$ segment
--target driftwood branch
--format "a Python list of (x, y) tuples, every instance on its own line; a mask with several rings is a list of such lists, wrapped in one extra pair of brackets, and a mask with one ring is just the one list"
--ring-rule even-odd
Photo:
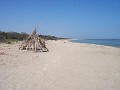
[(49, 51), (46, 47), (44, 39), (43, 41), (42, 38), (38, 37), (37, 33), (36, 32), (36, 27), (35, 29), (32, 33), (26, 40), (19, 48), (21, 50), (33, 50), (35, 52), (40, 51), (41, 52), (45, 52)]

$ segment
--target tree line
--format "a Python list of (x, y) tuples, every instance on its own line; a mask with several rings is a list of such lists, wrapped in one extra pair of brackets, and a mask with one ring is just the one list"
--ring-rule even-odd
[[(0, 31), (0, 42), (4, 41), (8, 40), (6, 41), (11, 40), (22, 40), (26, 39), (29, 35), (29, 34), (22, 32), (21, 33), (15, 32), (10, 32)], [(61, 39), (63, 38), (59, 38), (54, 36), (46, 35), (40, 35), (42, 34), (38, 35), (39, 37), (49, 40), (56, 40)]]
[(6, 39), (10, 39), (8, 40), (12, 39), (17, 40), (21, 40), (25, 39), (28, 35), (28, 34), (23, 32), (19, 33), (15, 32), (8, 32), (0, 31), (0, 41), (5, 41)]

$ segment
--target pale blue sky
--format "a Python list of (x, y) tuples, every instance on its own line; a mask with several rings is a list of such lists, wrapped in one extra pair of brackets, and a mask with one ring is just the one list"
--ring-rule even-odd
[(60, 37), (80, 38), (120, 38), (120, 0), (0, 0), (0, 29), (5, 31), (9, 31), (22, 32), (31, 33), (33, 28), (37, 25), (39, 24), (38, 31), (38, 32), (42, 34), (53, 35)]

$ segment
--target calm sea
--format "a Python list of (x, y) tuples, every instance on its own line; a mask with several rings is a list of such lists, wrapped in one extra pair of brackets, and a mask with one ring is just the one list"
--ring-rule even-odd
[(72, 40), (72, 42), (83, 43), (87, 43), (101, 45), (110, 46), (115, 47), (119, 47), (120, 49), (120, 39), (81, 39), (83, 40), (77, 39), (79, 40)]

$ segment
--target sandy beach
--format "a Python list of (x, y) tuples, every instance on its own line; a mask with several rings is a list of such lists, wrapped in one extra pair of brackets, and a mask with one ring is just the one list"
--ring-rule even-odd
[(34, 53), (33, 51), (19, 50), (19, 43), (13, 44), (0, 44), (0, 52), (5, 52), (5, 54), (4, 55), (0, 55), (0, 90), (120, 90), (120, 48), (111, 47), (98, 45), (74, 43), (67, 40), (60, 40), (56, 41), (52, 40), (54, 41), (47, 41), (46, 44), (49, 50), (49, 52), (40, 52)]

